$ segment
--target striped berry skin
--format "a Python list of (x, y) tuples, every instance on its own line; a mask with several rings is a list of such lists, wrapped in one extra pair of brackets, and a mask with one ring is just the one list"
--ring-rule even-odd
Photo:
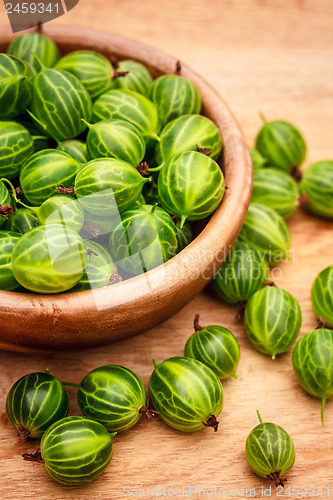
[(292, 360), (294, 372), (299, 383), (303, 389), (311, 395), (322, 400), (321, 415), (321, 422), (324, 427), (324, 412), (326, 400), (333, 397), (333, 330), (329, 329), (317, 329), (302, 336), (297, 343), (294, 350)]
[(212, 214), (219, 205), (223, 197), (225, 188), (224, 177), (219, 165), (215, 161), (199, 152), (185, 152), (174, 156), (165, 163), (160, 172), (158, 179), (158, 193), (162, 206), (170, 213), (181, 219), (181, 228), (186, 220), (194, 221), (202, 219)]
[(189, 80), (179, 75), (164, 75), (157, 78), (152, 84), (150, 89), (149, 96), (152, 101), (156, 106), (158, 111), (158, 115), (163, 127), (169, 122), (182, 115), (189, 114), (199, 114), (201, 109), (201, 98), (198, 90), (194, 84)]
[(16, 209), (14, 214), (10, 216), (8, 220), (5, 225), (5, 228), (9, 231), (13, 231), (17, 233), (23, 234), (34, 228), (38, 226), (39, 224), (38, 218), (34, 210), (25, 208), (19, 208), (21, 209)]
[(255, 427), (250, 433), (247, 439), (245, 448), (246, 458), (251, 469), (260, 477), (267, 477), (275, 482), (276, 486), (280, 485), (283, 486), (284, 476), (293, 466), (295, 459), (295, 446), (289, 434), (282, 428), (274, 423), (266, 422), (263, 423), (260, 418), (260, 424)]
[(253, 188), (251, 201), (260, 204), (267, 206), (273, 209), (285, 219), (291, 217), (295, 211), (298, 205), (299, 193), (298, 185), (292, 177), (284, 171), (274, 168), (265, 168), (263, 169), (255, 170), (253, 177)]
[[(0, 207), (4, 207), (11, 203), (11, 198), (7, 189), (4, 183), (0, 180)], [(0, 228), (4, 223), (5, 225), (6, 220), (4, 217), (0, 217)], [(8, 218), (9, 221), (9, 214), (7, 215), (7, 214), (4, 216)]]
[(143, 65), (135, 61), (129, 60), (123, 60), (118, 63), (117, 72), (128, 72), (126, 75), (119, 77), (113, 79), (110, 88), (113, 89), (123, 89), (130, 90), (136, 92), (145, 96), (148, 94), (153, 80), (147, 68)]
[(54, 42), (49, 38), (38, 33), (28, 33), (18, 37), (12, 41), (8, 48), (7, 53), (17, 57), (25, 62), (37, 73), (40, 69), (40, 65), (35, 56), (37, 56), (40, 62), (45, 66), (50, 68), (54, 66), (60, 57), (58, 48)]
[(26, 375), (21, 378), (11, 387), (6, 400), (6, 413), (9, 421), (23, 437), (28, 436), (34, 438), (40, 438), (46, 430), (52, 424), (67, 415), (69, 407), (69, 398), (66, 390), (63, 384), (56, 378), (48, 373), (37, 372)]
[(155, 369), (150, 378), (149, 385), (149, 394), (150, 400), (164, 422), (175, 429), (186, 432), (191, 432), (199, 430), (207, 426), (217, 430), (218, 423), (216, 419), (222, 410), (223, 404), (223, 391), (221, 382), (215, 373), (203, 363), (187, 357), (172, 357), (159, 364), (155, 363)]
[(256, 140), (256, 148), (267, 161), (268, 165), (276, 167), (290, 173), (293, 167), (299, 167), (304, 161), (306, 153), (306, 143), (300, 131), (293, 125), (285, 121), (277, 120), (275, 121), (265, 122), (258, 134)]
[(333, 265), (326, 268), (318, 274), (313, 283), (311, 291), (311, 297), (312, 307), (316, 315), (324, 320), (325, 326), (333, 329)]
[(216, 325), (210, 325), (196, 331), (187, 341), (184, 352), (185, 356), (198, 360), (210, 368), (221, 380), (230, 377), (238, 378), (236, 374), (236, 370), (240, 359), (240, 348), (236, 338), (230, 331), (223, 327)]
[(106, 365), (95, 369), (86, 375), (80, 384), (78, 391), (78, 402), (81, 410), (84, 415), (97, 421), (104, 425), (109, 432), (122, 432), (134, 426), (142, 416), (140, 409), (146, 405), (146, 395), (143, 383), (139, 377), (132, 371), (121, 366), (113, 365)]
[(268, 266), (266, 262), (259, 251), (248, 244), (237, 240), (226, 260), (215, 275), (211, 283), (214, 290), (221, 300), (227, 303), (234, 304), (248, 300), (255, 292), (261, 288), (268, 278), (269, 270)]
[(191, 114), (178, 117), (167, 124), (163, 129), (160, 135), (160, 141), (156, 147), (156, 156), (158, 163), (165, 162), (177, 154), (188, 151), (197, 151), (197, 147), (207, 150), (207, 155), (214, 160), (218, 160), (222, 149), (222, 138), (219, 130), (215, 124), (209, 119), (201, 115), (195, 114)]
[(105, 286), (109, 283), (111, 275), (116, 271), (116, 267), (110, 254), (103, 246), (94, 241), (84, 240), (84, 249), (83, 253), (84, 263), (84, 274), (80, 280), (69, 292), (74, 292), (99, 288)]
[(241, 231), (239, 235), (239, 240), (247, 243), (261, 252), (263, 257), (270, 265), (274, 265), (279, 262), (287, 258), (290, 249), (291, 241), (291, 237), (290, 232), (283, 218), (272, 208), (256, 203), (251, 203)]
[(62, 485), (73, 486), (79, 486), (90, 482), (96, 479), (105, 471), (111, 460), (113, 452), (112, 438), (116, 434), (110, 434), (103, 425), (93, 420), (80, 416), (70, 416), (57, 421), (51, 426), (47, 430), (43, 435), (40, 447), (41, 455), (44, 462), (44, 467), (48, 475), (54, 480)]
[(67, 152), (55, 149), (47, 149), (35, 153), (28, 158), (21, 169), (20, 176), (20, 181), (25, 197), (32, 206), (39, 206), (50, 197), (57, 195), (56, 189), (61, 183), (67, 188), (72, 188), (74, 184), (76, 176), (83, 166), (71, 155)]
[(126, 162), (135, 167), (140, 164), (144, 157), (146, 148), (144, 138), (135, 126), (123, 120), (110, 119), (101, 121), (89, 126), (89, 130), (87, 138), (87, 152), (90, 160), (98, 158), (109, 157), (118, 159)]
[(36, 213), (40, 224), (60, 224), (67, 228), (71, 229), (72, 231), (79, 232), (84, 224), (84, 211), (78, 200), (68, 195), (57, 195), (51, 197), (43, 202), (43, 203), (39, 208), (33, 207)]
[(1, 230), (0, 233), (0, 290), (4, 290), (9, 291), (17, 289), (19, 287), (19, 283), (15, 279), (12, 270), (5, 268), (1, 268), (2, 265), (6, 265), (10, 263), (11, 259), (12, 253), (14, 246), (21, 236), (21, 234), (13, 231)]
[(119, 219), (119, 214), (131, 208), (140, 196), (144, 184), (150, 180), (147, 178), (143, 178), (133, 166), (126, 162), (113, 158), (101, 158), (90, 161), (80, 171), (76, 177), (75, 182), (75, 189), (76, 195), (80, 203), (86, 211), (98, 216), (111, 218), (115, 216), (117, 224)]
[(86, 89), (92, 99), (95, 99), (110, 89), (113, 75), (113, 70), (110, 62), (102, 55), (93, 51), (86, 51), (82, 50), (69, 53), (60, 59), (55, 66), (55, 69), (66, 71), (75, 76), (82, 84)]
[(25, 112), (26, 107), (30, 104), (32, 93), (32, 79), (31, 74), (27, 66), (21, 61), (15, 57), (4, 54), (0, 54), (0, 118), (5, 119), (12, 118)]
[(73, 140), (64, 141), (59, 143), (57, 147), (57, 148), (70, 154), (78, 161), (83, 164), (87, 163), (88, 161), (88, 156), (87, 152), (86, 143), (82, 141), (75, 139), (71, 139)]
[(34, 121), (42, 133), (57, 141), (61, 141), (73, 139), (81, 134), (87, 127), (85, 122), (90, 120), (92, 112), (92, 104), (91, 99), (87, 91), (77, 78), (68, 72), (60, 70), (44, 68), (35, 78), (33, 82), (32, 99), (30, 106), (30, 110)]
[(117, 119), (124, 120), (137, 127), (144, 137), (147, 144), (159, 140), (158, 134), (161, 128), (156, 107), (149, 99), (139, 93), (124, 89), (115, 89), (107, 92), (98, 98), (93, 105), (93, 112), (92, 121), (95, 123), (102, 120), (111, 119)]
[(302, 320), (302, 313), (298, 302), (288, 291), (272, 286), (268, 286), (258, 291), (252, 295), (246, 305), (244, 319), (245, 328), (249, 339), (255, 348), (260, 352), (270, 355), (274, 360), (277, 355), (288, 350), (296, 340), (300, 331)]
[(127, 273), (131, 275), (137, 275), (150, 270), (162, 264), (175, 255), (178, 246), (176, 226), (169, 214), (163, 209), (155, 205), (142, 205), (121, 213), (121, 221), (113, 230), (110, 236), (110, 247), (111, 253), (116, 263)]
[(314, 163), (303, 171), (301, 180), (299, 186), (301, 197), (300, 201), (303, 208), (310, 213), (329, 220), (333, 219), (333, 161), (329, 160)]
[(10, 180), (17, 177), (23, 164), (28, 157), (34, 153), (34, 145), (32, 136), (25, 127), (20, 124), (13, 121), (0, 121), (0, 177), (4, 177)]
[(51, 294), (63, 292), (70, 289), (80, 280), (83, 275), (83, 240), (77, 233), (61, 225), (54, 224), (43, 226), (39, 226), (26, 233), (19, 238), (14, 247), (12, 253), (11, 262), (8, 266), (12, 271), (16, 280), (25, 288), (36, 293)]

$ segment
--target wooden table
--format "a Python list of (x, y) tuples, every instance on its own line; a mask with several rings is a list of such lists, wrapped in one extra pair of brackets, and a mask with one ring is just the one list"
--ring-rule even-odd
[[(169, 321), (136, 338), (111, 346), (83, 352), (51, 353), (47, 356), (0, 352), (1, 417), (0, 422), (1, 457), (1, 499), (53, 500), (58, 499), (119, 499), (146, 493), (150, 499), (155, 487), (155, 496), (169, 497), (175, 488), (185, 488), (183, 497), (190, 497), (189, 487), (202, 489), (201, 494), (192, 489), (191, 498), (203, 498), (205, 489), (223, 488), (228, 495), (235, 498), (254, 496), (263, 497), (261, 487), (269, 488), (272, 484), (255, 476), (246, 463), (244, 449), (246, 436), (257, 423), (256, 411), (258, 407), (264, 420), (273, 421), (287, 430), (293, 438), (297, 453), (295, 465), (288, 475), (288, 484), (295, 495), (301, 486), (323, 487), (323, 498), (328, 496), (326, 487), (332, 487), (333, 403), (327, 402), (324, 429), (320, 423), (320, 401), (310, 397), (298, 386), (292, 370), (290, 352), (273, 361), (255, 351), (248, 342), (243, 326), (235, 321), (235, 308), (225, 306), (207, 289)], [(79, 5), (64, 17), (54, 22), (113, 31), (158, 47), (176, 56), (204, 75), (224, 97), (238, 118), (251, 145), (261, 124), (258, 114), (259, 109), (270, 119), (280, 118), (292, 121), (302, 130), (308, 142), (309, 149), (305, 165), (320, 159), (333, 158), (332, 134), (333, 126), (333, 4), (331, 0), (192, 0), (80, 0)], [(200, 313), (202, 324), (221, 324), (233, 331), (239, 340), (242, 354), (238, 372), (239, 379), (224, 382), (225, 404), (218, 433), (206, 429), (195, 434), (183, 434), (169, 428), (160, 421), (141, 420), (136, 427), (114, 438), (114, 456), (111, 465), (100, 479), (86, 487), (70, 489), (59, 486), (50, 480), (40, 465), (22, 461), (21, 453), (35, 450), (39, 443), (32, 441), (16, 445), (16, 433), (7, 422), (4, 410), (5, 397), (11, 385), (23, 374), (48, 369), (60, 379), (79, 382), (88, 371), (100, 365), (116, 363), (127, 366), (141, 376), (146, 386), (153, 368), (152, 357), (160, 361), (168, 357), (182, 354), (185, 341), (192, 332), (192, 323), (195, 313)], [(310, 303), (310, 285), (320, 270), (333, 263), (333, 223), (321, 221), (298, 211), (289, 222), (295, 259), (274, 269), (274, 280), (296, 296), (300, 302), (304, 316), (302, 335), (316, 326)], [(78, 411), (74, 389), (70, 387), (71, 415)], [(276, 498), (274, 486), (265, 494)], [(6, 22), (2, 6), (2, 24)], [(135, 489), (130, 496), (128, 488)]]

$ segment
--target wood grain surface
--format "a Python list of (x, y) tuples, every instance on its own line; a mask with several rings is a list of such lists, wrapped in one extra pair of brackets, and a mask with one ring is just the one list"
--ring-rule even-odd
[[(258, 407), (264, 420), (273, 421), (288, 430), (296, 446), (296, 462), (287, 479), (292, 498), (319, 497), (321, 485), (324, 498), (333, 493), (332, 468), (333, 440), (333, 402), (327, 402), (324, 429), (320, 423), (320, 401), (309, 396), (298, 386), (292, 370), (290, 352), (273, 361), (255, 351), (247, 339), (242, 325), (235, 321), (235, 308), (224, 306), (207, 288), (178, 314), (160, 326), (136, 338), (111, 346), (88, 351), (42, 355), (0, 352), (0, 372), (1, 416), (0, 423), (1, 499), (112, 499), (133, 498), (125, 487), (136, 489), (137, 497), (161, 497), (202, 498), (209, 495), (222, 499), (222, 487), (229, 498), (262, 497), (262, 484), (268, 489), (272, 484), (255, 476), (246, 463), (244, 449), (246, 436), (257, 423), (256, 411)], [(53, 23), (91, 27), (123, 34), (155, 46), (177, 56), (206, 77), (224, 97), (240, 121), (250, 145), (260, 125), (259, 109), (270, 119), (279, 118), (291, 120), (304, 132), (309, 148), (305, 166), (316, 160), (333, 157), (332, 131), (333, 127), (333, 4), (331, 0), (138, 0), (82, 0), (74, 10)], [(15, 432), (6, 421), (4, 403), (7, 392), (16, 379), (29, 372), (48, 369), (62, 380), (79, 382), (88, 371), (100, 365), (111, 363), (122, 364), (137, 372), (147, 386), (154, 357), (159, 361), (174, 355), (181, 355), (186, 340), (192, 332), (192, 321), (195, 313), (201, 313), (201, 324), (221, 324), (233, 331), (239, 340), (242, 355), (238, 373), (239, 379), (224, 382), (225, 400), (218, 433), (206, 429), (195, 434), (183, 434), (169, 428), (160, 421), (141, 421), (132, 429), (114, 439), (114, 457), (110, 466), (101, 478), (88, 486), (72, 489), (62, 487), (52, 482), (39, 464), (23, 462), (19, 454), (37, 449), (37, 441), (18, 444)], [(284, 263), (274, 270), (274, 280), (297, 297), (303, 310), (302, 334), (314, 329), (315, 321), (310, 302), (310, 285), (320, 270), (333, 263), (333, 224), (303, 214), (299, 209), (289, 222), (292, 235), (293, 261)], [(70, 388), (71, 415), (78, 411), (74, 389)], [(315, 487), (306, 494), (296, 494), (303, 487)], [(274, 486), (265, 496), (277, 498)], [(7, 21), (2, 7), (2, 24)]]

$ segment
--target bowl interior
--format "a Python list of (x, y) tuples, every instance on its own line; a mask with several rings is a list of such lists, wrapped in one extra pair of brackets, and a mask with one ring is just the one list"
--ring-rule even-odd
[[(106, 344), (145, 331), (171, 316), (193, 298), (209, 281), (223, 261), (237, 238), (247, 211), (252, 189), (252, 165), (248, 149), (240, 128), (228, 107), (220, 97), (203, 78), (182, 63), (182, 75), (193, 81), (198, 87), (203, 103), (202, 114), (213, 120), (222, 134), (224, 146), (220, 163), (225, 175), (226, 191), (221, 204), (209, 220), (198, 224), (198, 236), (181, 252), (163, 265), (145, 274), (108, 287), (91, 291), (68, 293), (50, 296), (0, 291), (0, 347), (13, 350), (81, 348)], [(58, 45), (62, 54), (83, 49), (95, 50), (109, 57), (114, 56), (120, 59), (134, 59), (146, 65), (154, 77), (167, 73), (174, 73), (177, 59), (151, 47), (116, 35), (63, 26), (46, 26), (45, 31)], [(4, 51), (14, 37), (10, 30), (0, 30), (0, 51)]]

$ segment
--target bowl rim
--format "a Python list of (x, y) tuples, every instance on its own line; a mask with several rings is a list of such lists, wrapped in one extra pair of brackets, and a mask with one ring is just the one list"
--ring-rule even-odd
[[(250, 154), (243, 134), (234, 116), (221, 96), (199, 75), (185, 64), (182, 64), (182, 75), (196, 84), (202, 97), (203, 107), (201, 113), (205, 115), (209, 108), (209, 116), (220, 129), (223, 139), (223, 160), (218, 162), (225, 174), (226, 190), (221, 203), (199, 235), (182, 251), (165, 263), (144, 274), (115, 284), (97, 289), (78, 292), (67, 292), (51, 295), (0, 291), (0, 318), (6, 316), (11, 308), (15, 317), (20, 312), (43, 307), (45, 315), (52, 315), (56, 325), (58, 316), (72, 315), (74, 301), (85, 311), (96, 311), (96, 302), (100, 312), (114, 308), (124, 312), (124, 307), (130, 303), (135, 307), (146, 295), (156, 305), (159, 301), (158, 296), (164, 296), (168, 288), (172, 286), (177, 293), (192, 281), (198, 281), (195, 294), (185, 295), (182, 306), (191, 300), (208, 282), (226, 257), (238, 235), (247, 212), (252, 190), (252, 164)], [(115, 55), (121, 59), (130, 58), (144, 63), (155, 74), (170, 73), (175, 67), (178, 59), (160, 50), (120, 35), (65, 25), (43, 26), (43, 34), (52, 38), (58, 45), (61, 53), (82, 49), (99, 51), (106, 56)], [(9, 29), (0, 28), (0, 47), (7, 45), (16, 37)], [(6, 333), (3, 337), (2, 347), (6, 349), (6, 343), (22, 343), (19, 337), (12, 339), (11, 334)], [(176, 311), (178, 307), (173, 307), (164, 320)], [(108, 343), (112, 341), (105, 338), (100, 343)], [(177, 278), (182, 277), (181, 287)], [(149, 56), (149, 64), (144, 60)], [(137, 327), (136, 334), (141, 330)], [(224, 245), (219, 243), (220, 238)], [(72, 345), (69, 339), (68, 346)]]

